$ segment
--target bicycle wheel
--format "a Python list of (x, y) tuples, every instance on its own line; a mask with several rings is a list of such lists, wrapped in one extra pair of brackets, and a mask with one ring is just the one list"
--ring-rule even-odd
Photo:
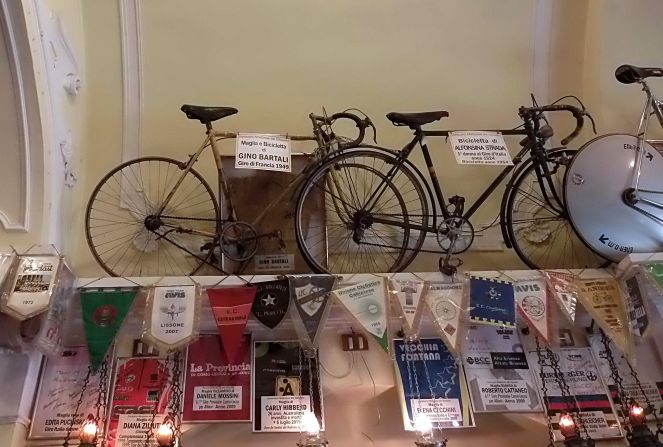
[[(96, 187), (89, 200), (86, 213), (86, 237), (93, 255), (104, 270), (114, 276), (177, 276), (194, 274), (211, 255), (217, 239), (219, 219), (217, 199), (208, 184), (197, 171), (191, 170), (183, 177), (182, 164), (175, 160), (162, 157), (145, 157), (123, 163), (107, 174)], [(163, 212), (159, 212), (165, 202)]]
[(297, 241), (303, 256), (313, 271), (320, 273), (394, 272), (403, 270), (413, 259), (424, 242), (429, 215), (427, 198), (423, 188), (412, 171), (403, 165), (395, 167), (396, 157), (392, 154), (368, 150), (358, 150), (340, 154), (326, 161), (310, 174), (302, 188), (296, 207), (295, 221)]
[(505, 193), (506, 206), (505, 223), (513, 248), (522, 261), (532, 269), (572, 268), (598, 268), (606, 265), (606, 260), (599, 256), (583, 243), (574, 230), (566, 212), (563, 183), (566, 170), (577, 150), (561, 149), (548, 154), (548, 161), (553, 187), (562, 203), (557, 202), (553, 197), (551, 185), (537, 174), (537, 167), (532, 162), (519, 172)]

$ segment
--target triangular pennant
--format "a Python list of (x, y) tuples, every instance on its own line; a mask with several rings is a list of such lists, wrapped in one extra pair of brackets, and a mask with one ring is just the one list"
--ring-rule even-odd
[(21, 256), (15, 278), (7, 300), (2, 306), (4, 311), (20, 321), (33, 317), (48, 310), (54, 290), (57, 286), (62, 258), (58, 256)]
[(553, 329), (552, 325), (553, 317), (553, 309), (551, 295), (548, 290), (544, 277), (539, 278), (526, 280), (519, 280), (514, 284), (516, 301), (519, 313), (530, 327), (548, 344), (553, 334)]
[(319, 329), (323, 327), (331, 308), (330, 294), (336, 282), (336, 277), (329, 275), (309, 275), (305, 276), (295, 276), (289, 277), (290, 285), (290, 292), (292, 301), (291, 314), (296, 331), (303, 346), (310, 348), (317, 347)]
[(121, 290), (105, 289), (107, 290), (82, 290), (80, 296), (84, 325), (91, 366), (95, 372), (103, 361), (109, 348), (113, 342), (132, 304), (137, 293), (137, 289)]
[(451, 283), (440, 281), (431, 281), (429, 284), (429, 289), (425, 300), (433, 316), (433, 320), (436, 328), (442, 340), (447, 347), (454, 355), (458, 355), (460, 342), (463, 338), (460, 334), (461, 330), (461, 321), (464, 310), (465, 312), (463, 283)]
[(207, 291), (210, 304), (224, 348), (230, 362), (234, 364), (241, 359), (238, 358), (239, 349), (241, 346), (242, 338), (256, 293), (257, 287), (235, 287), (231, 288), (209, 289)]
[(544, 271), (543, 274), (549, 290), (552, 294), (563, 314), (571, 324), (575, 323), (577, 300), (577, 286), (575, 283), (575, 275), (571, 273), (552, 271)]
[(371, 334), (385, 351), (389, 353), (388, 308), (387, 291), (386, 280), (382, 277), (371, 280), (343, 288), (335, 290), (332, 293), (337, 299), (358, 322), (364, 330)]
[(470, 276), (469, 285), (469, 317), (472, 322), (483, 324), (490, 324), (503, 326), (514, 327), (516, 314), (513, 284), (511, 282), (493, 278), (487, 278), (475, 276)]
[(628, 356), (630, 352), (629, 346), (630, 342), (629, 330), (622, 297), (619, 285), (614, 278), (581, 279), (577, 277), (576, 282), (578, 286), (578, 298), (580, 302), (601, 329), (603, 329), (612, 340), (620, 351)]
[(147, 317), (144, 324), (144, 337), (148, 342), (168, 351), (175, 350), (186, 345), (195, 339), (198, 331), (196, 326), (198, 314), (197, 310), (199, 301), (200, 289), (195, 285), (188, 286), (159, 286), (153, 287), (148, 296), (145, 313)]
[(257, 320), (272, 330), (282, 321), (286, 314), (289, 306), (290, 297), (289, 284), (289, 279), (285, 279), (256, 283), (255, 285), (257, 289), (255, 298), (252, 307), (252, 311)]
[(418, 281), (394, 279), (390, 281), (391, 285), (391, 293), (395, 295), (397, 304), (404, 318), (405, 330), (409, 335), (416, 335), (418, 330), (428, 285), (428, 281)]

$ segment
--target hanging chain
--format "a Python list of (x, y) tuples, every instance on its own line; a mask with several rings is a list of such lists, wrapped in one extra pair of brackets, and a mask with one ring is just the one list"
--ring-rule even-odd
[[(300, 395), (302, 395), (303, 389), (303, 348), (300, 343), (297, 348), (298, 352), (298, 363), (299, 361), (298, 368), (298, 377), (299, 381)], [(300, 424), (299, 431), (301, 437), (302, 429), (302, 424)], [(309, 396), (310, 394), (310, 388), (309, 390)], [(309, 377), (310, 375), (310, 370), (309, 372)]]
[(173, 435), (178, 447), (180, 447), (182, 410), (183, 412), (182, 399), (182, 395), (183, 393), (181, 380), (182, 378), (182, 362), (181, 353), (179, 350), (174, 353), (173, 358), (171, 390), (170, 412), (173, 419), (174, 429)]
[[(76, 422), (76, 418), (80, 415), (79, 414), (82, 404), (92, 373), (92, 369), (91, 365), (89, 365), (86, 374), (84, 377), (80, 392), (75, 408), (74, 412), (72, 413), (63, 444), (63, 447), (69, 447), (69, 442)], [(85, 420), (86, 416), (87, 415), (83, 414), (83, 418), (81, 421), (81, 425)]]
[(547, 366), (540, 344), (539, 336), (535, 335), (537, 358), (538, 356), (539, 374), (543, 394), (545, 409), (545, 413), (547, 422), (549, 439), (548, 447), (555, 447), (554, 433), (553, 429), (552, 420), (550, 414), (550, 401), (548, 393), (548, 389), (544, 371), (544, 366)]
[(626, 392), (624, 391), (623, 380), (619, 372), (619, 369), (614, 358), (612, 350), (610, 346), (610, 340), (602, 329), (600, 329), (601, 340), (609, 367), (610, 371), (610, 376), (617, 390), (617, 398), (619, 402), (624, 427), (628, 432), (629, 428), (628, 413), (629, 411)]
[[(313, 364), (315, 365), (315, 374), (317, 394), (318, 401), (322, 411), (322, 390), (320, 372), (318, 355), (320, 354), (316, 348), (315, 350), (315, 355)], [(313, 399), (311, 404), (312, 410), (315, 414), (315, 408)], [(309, 374), (313, 375), (312, 372), (309, 368)]]
[[(150, 441), (154, 436), (154, 432), (153, 428), (155, 423), (156, 416), (159, 411), (160, 402), (165, 390), (168, 380), (169, 365), (171, 358), (169, 353), (165, 359), (161, 373), (161, 378), (152, 413), (150, 422), (148, 428), (145, 433), (146, 437), (144, 443), (144, 447), (150, 447)], [(157, 374), (159, 371), (159, 367), (161, 363), (161, 359), (152, 359), (157, 362)]]
[(108, 375), (109, 365), (108, 356), (106, 356), (102, 362), (99, 369), (99, 386), (98, 390), (97, 401), (95, 404), (95, 422), (98, 428), (97, 434), (101, 433), (102, 442), (100, 447), (105, 447), (106, 443), (105, 423), (106, 419), (106, 408), (108, 396)]
[(626, 357), (622, 356), (629, 368), (631, 376), (632, 376), (640, 392), (644, 398), (646, 404), (648, 409), (650, 410), (654, 417), (657, 425), (658, 432), (663, 433), (663, 425), (659, 419), (658, 414), (658, 409), (652, 404), (643, 388), (639, 378), (638, 374), (633, 367)]

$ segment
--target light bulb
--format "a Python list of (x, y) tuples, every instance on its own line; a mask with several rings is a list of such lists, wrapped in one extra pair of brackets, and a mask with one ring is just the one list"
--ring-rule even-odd
[(560, 416), (559, 422), (560, 430), (562, 434), (565, 438), (573, 436), (577, 434), (576, 424), (571, 415), (567, 414), (564, 414)]
[(82, 445), (94, 445), (96, 442), (98, 427), (93, 415), (89, 414), (83, 423), (80, 428), (79, 435), (79, 439)]
[(630, 424), (634, 426), (638, 425), (642, 425), (646, 423), (646, 415), (644, 409), (636, 403), (633, 403), (629, 410), (629, 420)]
[(418, 434), (421, 440), (428, 440), (432, 439), (433, 435), (433, 427), (432, 423), (430, 419), (427, 415), (417, 415), (414, 420), (414, 427)]
[(175, 441), (174, 436), (174, 428), (172, 420), (168, 415), (160, 425), (155, 435), (155, 439), (159, 447), (172, 447)]
[(313, 412), (307, 412), (302, 415), (301, 422), (302, 430), (306, 432), (310, 436), (318, 436), (320, 432), (320, 425), (316, 416)]

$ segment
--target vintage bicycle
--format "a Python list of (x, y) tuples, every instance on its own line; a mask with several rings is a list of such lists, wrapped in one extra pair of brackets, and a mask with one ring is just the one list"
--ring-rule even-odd
[[(229, 260), (234, 264), (233, 273), (239, 272), (255, 254), (260, 240), (282, 238), (279, 228), (262, 234), (256, 229), (274, 207), (281, 206), (293, 197), (309, 171), (331, 153), (359, 145), (363, 141), (367, 128), (375, 129), (369, 118), (345, 111), (328, 116), (311, 114), (312, 135), (289, 135), (291, 141), (313, 141), (317, 143), (310, 165), (296, 176), (266, 208), (250, 222), (241, 221), (223, 169), (219, 146), (220, 140), (236, 138), (237, 133), (214, 130), (212, 123), (238, 113), (236, 108), (183, 105), (181, 109), (189, 119), (200, 121), (205, 126), (206, 136), (198, 149), (184, 161), (158, 156), (142, 157), (122, 163), (103, 177), (93, 191), (87, 206), (85, 220), (87, 242), (95, 259), (108, 274), (115, 276), (167, 276), (192, 275), (206, 265), (226, 274), (222, 260)], [(201, 174), (193, 168), (201, 155), (209, 146), (213, 155), (218, 177), (218, 197), (223, 203), (223, 211), (212, 188)], [(358, 136), (351, 141), (334, 133), (333, 125), (340, 120), (348, 120), (357, 126)]]
[(663, 202), (661, 198), (663, 191), (663, 157), (653, 146), (647, 138), (649, 120), (653, 114), (663, 129), (663, 102), (655, 96), (646, 80), (653, 77), (663, 77), (663, 68), (646, 68), (629, 65), (622, 65), (616, 69), (615, 76), (618, 81), (625, 84), (639, 84), (645, 93), (646, 98), (636, 135), (618, 134), (602, 135), (588, 142), (580, 148), (577, 155), (568, 168), (565, 186), (569, 216), (579, 235), (586, 244), (606, 259), (617, 262), (630, 253), (653, 253), (663, 251)]
[[(509, 178), (503, 193), (499, 213), (499, 220), (505, 244), (514, 250), (523, 262), (532, 269), (600, 267), (607, 262), (587, 247), (577, 235), (568, 218), (563, 191), (563, 182), (567, 167), (575, 155), (575, 151), (567, 148), (546, 149), (545, 144), (554, 131), (545, 121), (545, 112), (570, 112), (576, 119), (576, 129), (562, 141), (562, 147), (578, 135), (587, 114), (586, 110), (570, 105), (555, 104), (541, 107), (521, 107), (518, 112), (523, 124), (521, 128), (494, 131), (506, 135), (523, 135), (522, 148), (513, 159), (513, 165), (505, 167), (469, 208), (464, 197), (456, 194), (446, 201), (426, 142), (429, 137), (449, 137), (451, 130), (422, 130), (424, 126), (448, 116), (446, 111), (415, 113), (390, 113), (386, 116), (394, 125), (408, 127), (413, 133), (413, 139), (398, 152), (367, 145), (348, 149), (329, 158), (311, 172), (301, 190), (295, 214), (296, 235), (300, 250), (312, 269), (317, 272), (384, 272), (403, 271), (420, 252), (440, 253), (440, 270), (452, 274), (461, 261), (451, 257), (466, 251), (473, 243), (475, 231), (470, 219), (505, 179)], [(315, 223), (307, 219), (304, 210), (320, 201), (324, 202), (326, 220)], [(410, 157), (417, 145), (421, 148), (430, 180), (411, 162)], [(436, 236), (439, 249), (431, 250), (422, 248), (428, 234)], [(321, 257), (319, 246), (327, 247)]]

